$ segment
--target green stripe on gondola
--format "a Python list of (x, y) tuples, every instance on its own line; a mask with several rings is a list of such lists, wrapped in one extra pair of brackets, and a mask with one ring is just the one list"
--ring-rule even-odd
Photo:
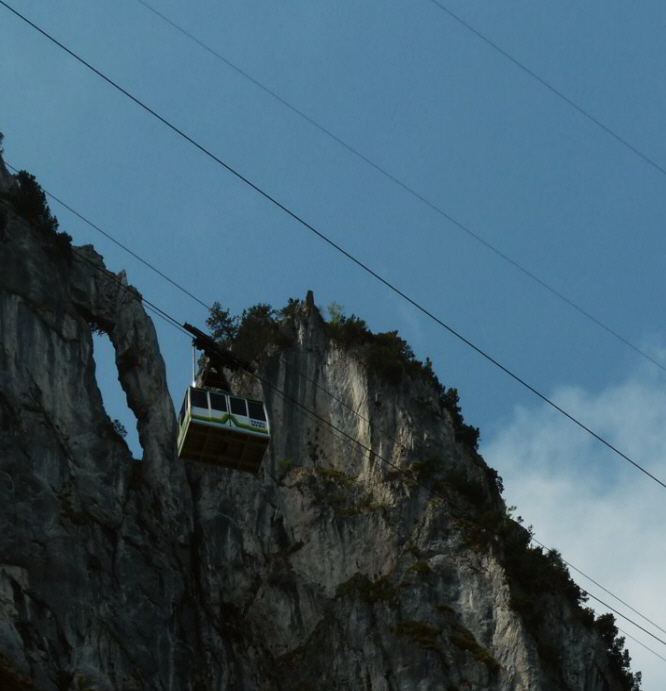
[(260, 427), (256, 427), (246, 423), (239, 422), (234, 415), (231, 415), (232, 422), (239, 428), (251, 430), (253, 432), (259, 433), (267, 435), (269, 434), (268, 430)]
[(256, 427), (250, 424), (241, 422), (233, 415), (227, 414), (220, 418), (216, 418), (200, 415), (190, 414), (191, 419), (199, 420), (207, 422), (216, 422), (224, 425), (231, 417), (234, 426), (240, 429), (246, 429), (255, 433), (266, 435), (268, 436), (269, 434), (268, 430), (260, 427)]
[(219, 418), (207, 416), (198, 415), (192, 414), (190, 417), (194, 419), (210, 422), (226, 423), (230, 416), (228, 413)]

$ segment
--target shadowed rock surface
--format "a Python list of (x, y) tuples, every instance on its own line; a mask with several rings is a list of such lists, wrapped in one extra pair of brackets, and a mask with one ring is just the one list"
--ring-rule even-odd
[[(514, 581), (508, 539), (522, 539), (524, 531), (507, 517), (494, 474), (468, 443), (457, 441), (455, 425), (431, 381), (404, 375), (397, 384), (384, 381), (366, 363), (359, 349), (334, 342), (310, 296), (282, 324), (279, 340), (259, 358), (258, 380), (250, 375), (230, 375), (237, 392), (266, 399), (274, 435), (259, 476), (181, 462), (175, 454), (176, 421), (154, 328), (141, 303), (141, 296), (123, 277), (105, 270), (102, 259), (89, 245), (69, 253), (56, 240), (5, 208), (6, 222), (0, 237), (0, 611), (0, 690), (5, 691), (218, 691), (300, 690), (381, 691), (446, 689), (619, 691), (630, 687), (612, 671), (605, 646), (572, 598), (554, 590), (535, 595)], [(114, 346), (119, 379), (138, 422), (143, 459), (136, 461), (106, 414), (95, 378), (92, 330), (105, 330)], [(5, 196), (13, 180), (0, 164), (0, 191)]]

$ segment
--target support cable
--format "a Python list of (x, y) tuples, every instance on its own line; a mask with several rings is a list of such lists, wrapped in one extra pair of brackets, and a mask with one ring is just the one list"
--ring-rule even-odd
[[(643, 618), (643, 619), (666, 635), (666, 630), (659, 625), (643, 615), (637, 610), (585, 573), (569, 562), (562, 558), (562, 560), (565, 564), (580, 574), (592, 583), (613, 597), (629, 609)], [(551, 551), (548, 547), (533, 537), (532, 541), (546, 550)]]
[(602, 605), (627, 621), (662, 644), (666, 646), (666, 641), (652, 633), (647, 629), (645, 628), (617, 610), (600, 599), (587, 591), (585, 591), (587, 595), (595, 600)]
[(507, 59), (579, 113), (605, 132), (623, 146), (628, 149), (659, 172), (666, 175), (666, 169), (618, 134), (589, 112), (580, 106), (546, 80), (537, 74), (513, 56), (437, 0), (427, 0), (430, 2)]
[(651, 653), (665, 662), (666, 662), (666, 658), (655, 651), (651, 648), (646, 645), (638, 639), (628, 633), (622, 629), (618, 627), (618, 631), (620, 632)]

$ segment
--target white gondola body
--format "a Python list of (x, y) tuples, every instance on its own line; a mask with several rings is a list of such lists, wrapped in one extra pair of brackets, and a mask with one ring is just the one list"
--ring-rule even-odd
[(270, 426), (263, 402), (208, 388), (188, 387), (179, 417), (178, 454), (180, 458), (204, 462), (254, 473), (258, 471), (270, 439)]

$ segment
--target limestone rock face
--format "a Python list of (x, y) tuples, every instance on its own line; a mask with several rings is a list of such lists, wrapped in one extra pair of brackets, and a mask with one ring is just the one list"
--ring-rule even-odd
[[(143, 309), (139, 293), (120, 275), (110, 273), (92, 247), (76, 248), (71, 256), (41, 231), (10, 212), (0, 240), (0, 606), (0, 689), (47, 691), (206, 691), (315, 690), (382, 691), (446, 689), (614, 691), (626, 688), (610, 671), (604, 645), (566, 598), (544, 592), (538, 628), (530, 624), (517, 606), (501, 542), (474, 531), (484, 516), (499, 516), (505, 510), (492, 473), (474, 450), (457, 440), (451, 415), (439, 404), (437, 391), (425, 381), (404, 376), (400, 384), (383, 382), (354, 350), (333, 343), (312, 300), (302, 302), (279, 340), (261, 359), (257, 375), (230, 375), (235, 389), (266, 400), (274, 434), (259, 476), (180, 461), (174, 452), (177, 426), (153, 324)], [(114, 345), (119, 379), (138, 422), (143, 458), (136, 461), (106, 415), (95, 379), (92, 330), (104, 329)], [(12, 179), (0, 165), (0, 192), (5, 193)]]

